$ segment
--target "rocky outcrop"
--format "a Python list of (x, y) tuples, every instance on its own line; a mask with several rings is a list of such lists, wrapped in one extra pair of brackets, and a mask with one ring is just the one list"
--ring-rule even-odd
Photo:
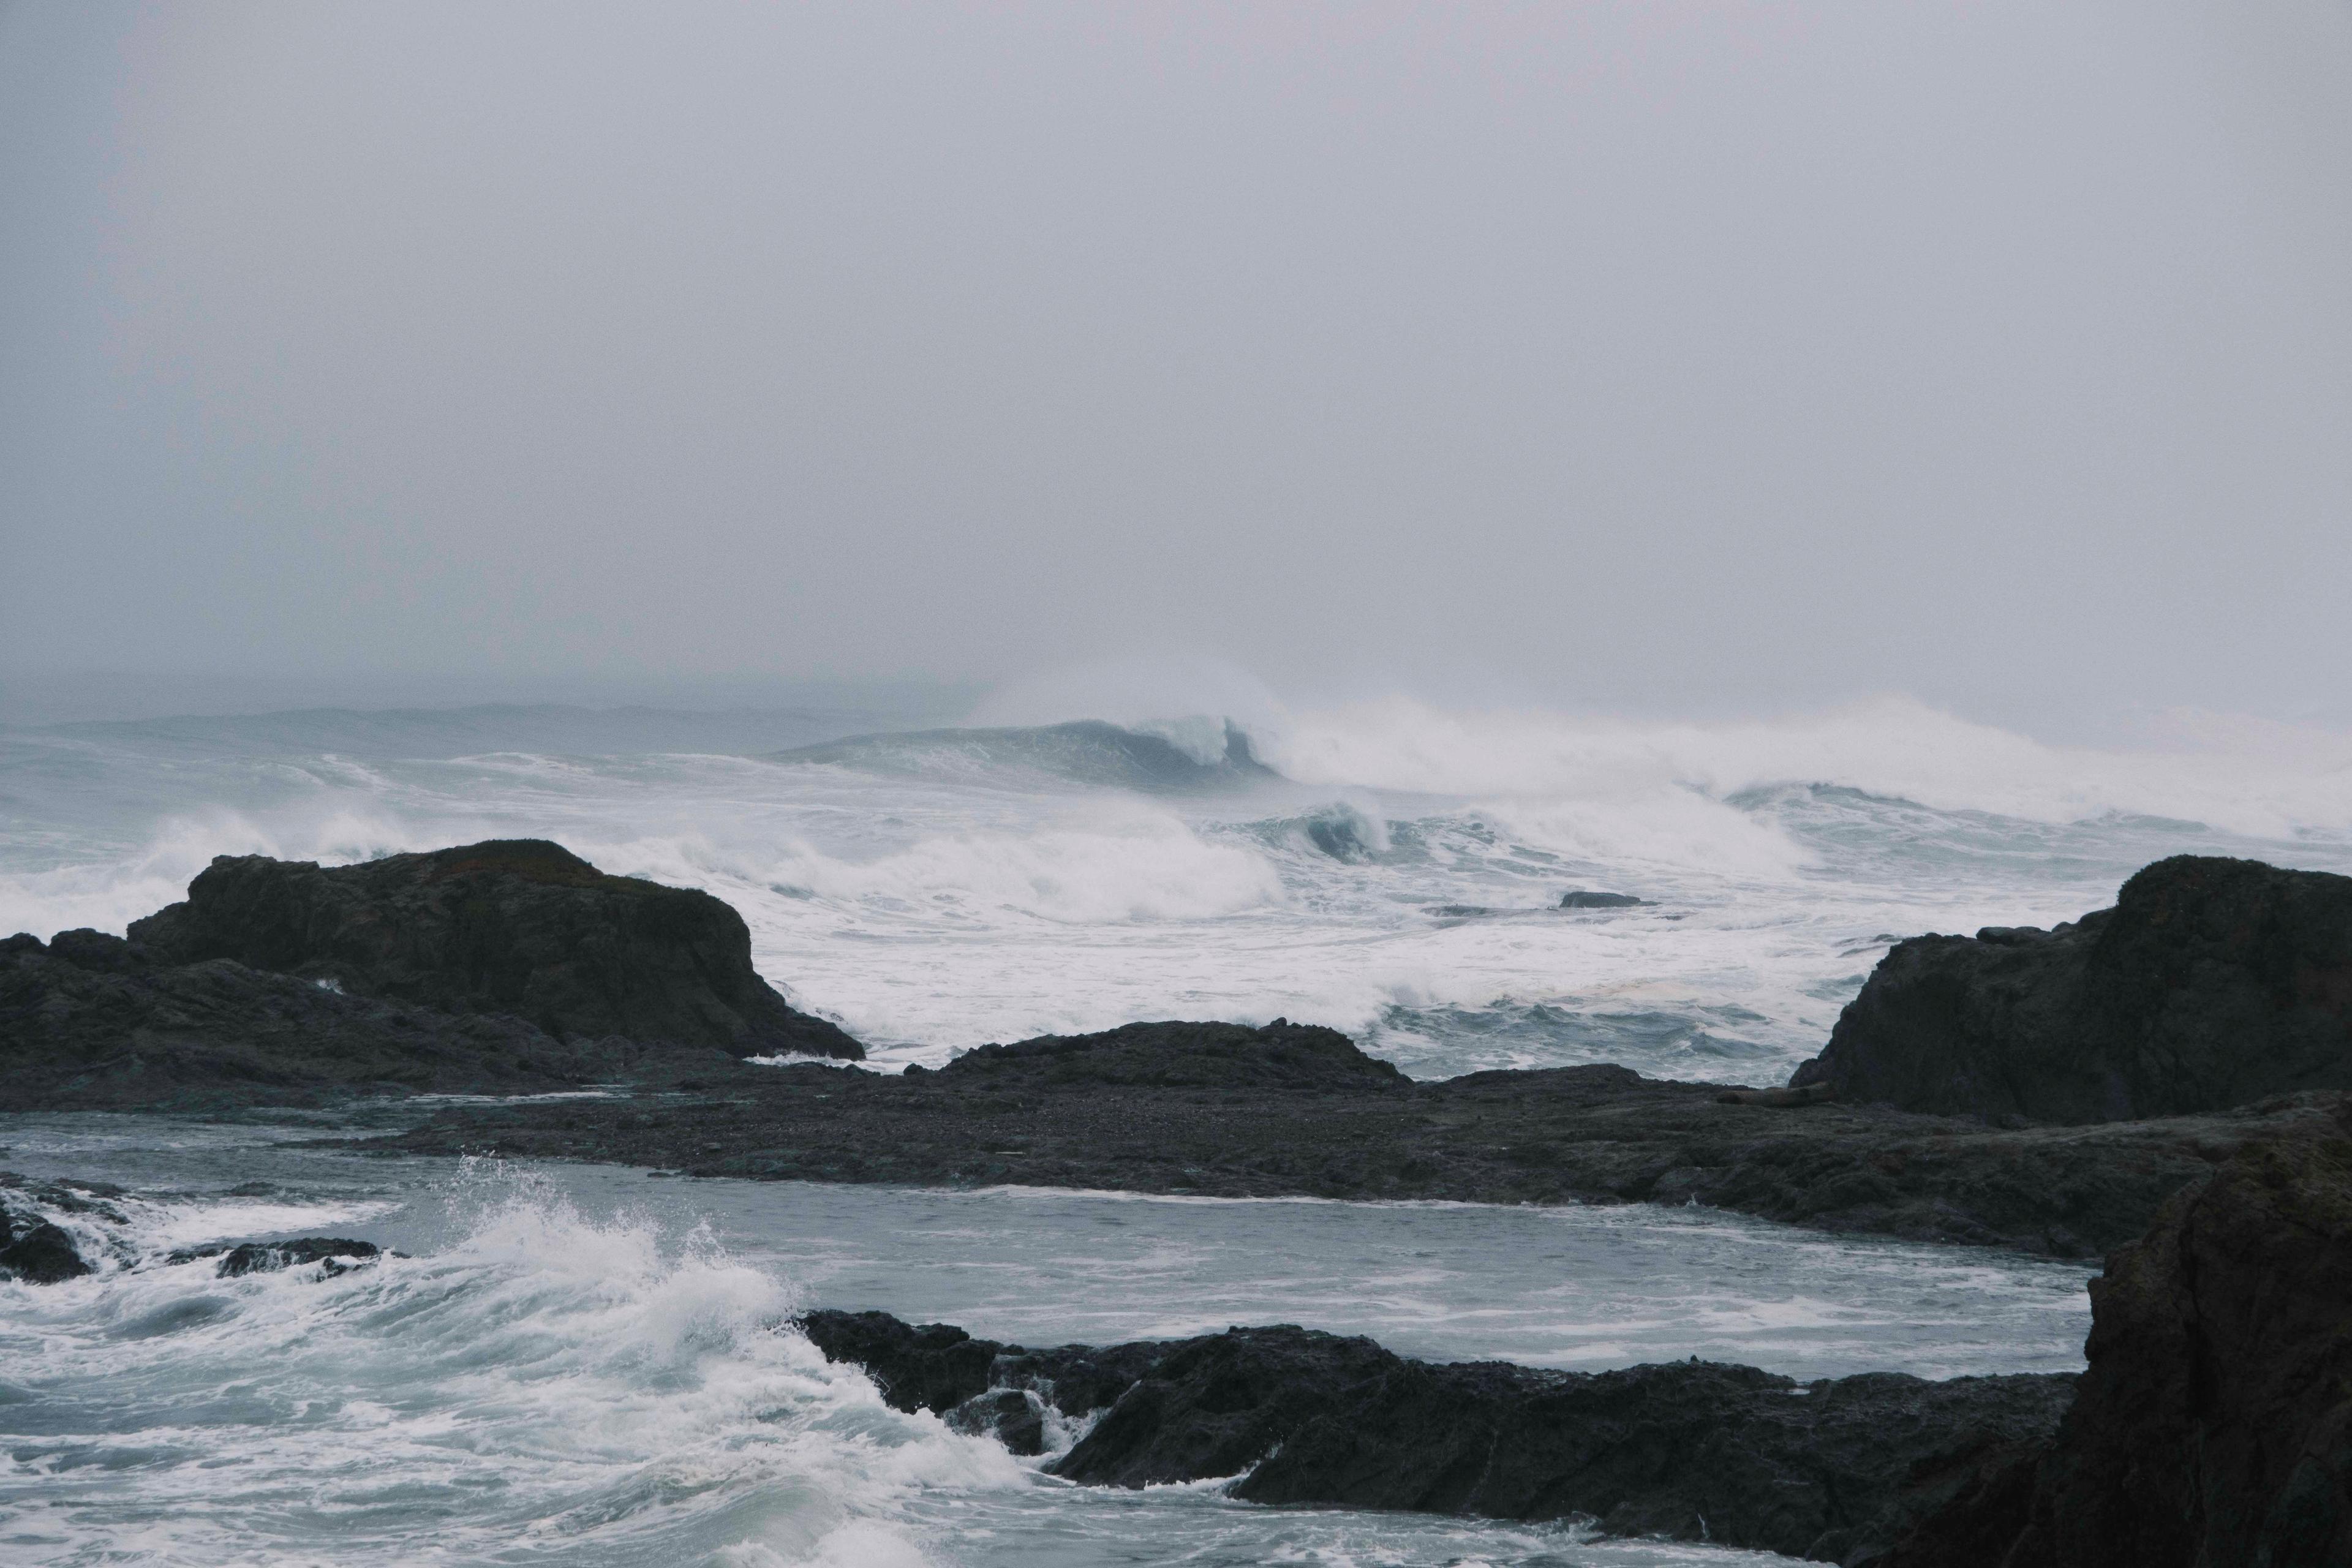
[(1055, 1088), (1079, 1084), (1262, 1089), (1389, 1089), (1409, 1082), (1393, 1064), (1370, 1057), (1338, 1030), (1276, 1020), (1263, 1028), (1223, 1023), (1159, 1022), (1132, 1024), (1101, 1033), (1072, 1037), (1042, 1037), (1014, 1044), (987, 1044), (958, 1057), (939, 1071), (949, 1081), (1013, 1088), (1027, 1084)]
[(2333, 1568), (2352, 1562), (2352, 1141), (2334, 1132), (2277, 1139), (2241, 1152), (2168, 1205), (2146, 1237), (2117, 1251), (2091, 1288), (2095, 1321), (2080, 1394), (2047, 1451), (1980, 1486), (1916, 1531), (1887, 1568)]
[(70, 1235), (53, 1222), (13, 1223), (5, 1210), (0, 1210), (0, 1279), (12, 1279), (32, 1284), (50, 1284), (86, 1275), (94, 1270), (80, 1256)]
[(2327, 1119), (2340, 1096), (2297, 1096), (2219, 1115), (2080, 1128), (2006, 1129), (1868, 1106), (1751, 1100), (1719, 1086), (1652, 1080), (1616, 1066), (1487, 1073), (1431, 1083), (1407, 1079), (1329, 1031), (1286, 1025), (1158, 1024), (973, 1051), (938, 1071), (890, 1076), (817, 1067), (733, 1068), (689, 1097), (457, 1107), (376, 1146), (441, 1154), (493, 1149), (509, 1155), (600, 1160), (712, 1176), (908, 1184), (1013, 1184), (1250, 1197), (1694, 1204), (1830, 1229), (2005, 1247), (2066, 1257), (2095, 1256), (2140, 1234), (2165, 1200), (2234, 1149), (2284, 1127)]
[(2045, 1375), (1927, 1381), (1894, 1373), (1803, 1383), (1748, 1368), (1693, 1362), (1586, 1374), (1489, 1363), (1433, 1364), (1401, 1359), (1371, 1342), (1286, 1326), (1239, 1330), (1184, 1341), (1037, 1351), (974, 1339), (944, 1324), (914, 1328), (878, 1313), (814, 1312), (802, 1327), (829, 1357), (866, 1366), (894, 1406), (938, 1411), (969, 1429), (1029, 1431), (1021, 1415), (1048, 1405), (1064, 1417), (1102, 1413), (1088, 1433), (1046, 1468), (1072, 1481), (1129, 1487), (1239, 1476), (1232, 1494), (1250, 1500), (1403, 1510), (1531, 1521), (1587, 1516), (1611, 1533), (1703, 1540), (1844, 1563), (1865, 1561), (1928, 1515), (2046, 1441), (2072, 1394), (2073, 1378)]
[(2178, 857), (2147, 866), (2123, 885), (2116, 906), (2051, 930), (1988, 927), (1973, 938), (1929, 935), (1897, 943), (1841, 1017), (1825, 1049), (1790, 1079), (1794, 1087), (1824, 1086), (1841, 1100), (1881, 1103), (1926, 1113), (2075, 1124), (2209, 1112), (2294, 1091), (2352, 1089), (2352, 878), (2224, 858)]
[(191, 883), (188, 899), (131, 925), (130, 940), (166, 965), (224, 960), (371, 997), (464, 1015), (511, 1015), (559, 1040), (606, 1037), (714, 1047), (740, 1056), (798, 1053), (858, 1059), (864, 1049), (835, 1026), (792, 1008), (752, 968), (748, 929), (734, 910), (706, 892), (608, 875), (548, 840), (496, 840), (331, 868), (259, 857), (218, 858)]
[(626, 1040), (558, 1040), (523, 1019), (499, 1015), (458, 1015), (331, 990), (308, 979), (256, 970), (226, 958), (183, 965), (158, 963), (148, 950), (97, 931), (63, 932), (49, 945), (22, 935), (0, 942), (0, 1101), (20, 1109), (136, 1110), (208, 1112), (256, 1105), (310, 1105), (341, 1096), (426, 1093), (525, 1094), (569, 1089), (693, 1063), (728, 1066), (730, 1059), (707, 1047), (640, 1047)]
[(122, 1225), (124, 1216), (110, 1199), (121, 1196), (121, 1190), (108, 1184), (34, 1179), (11, 1172), (0, 1172), (0, 1278), (29, 1284), (52, 1284), (94, 1273), (95, 1266), (73, 1233), (55, 1221), (54, 1215), (66, 1215), (90, 1222), (92, 1227)]
[(132, 924), (130, 941), (87, 930), (0, 940), (0, 1102), (20, 1109), (139, 1109), (204, 1112), (258, 1104), (307, 1105), (353, 1095), (541, 1092), (615, 1081), (719, 1076), (743, 1055), (793, 1052), (857, 1058), (863, 1048), (832, 1025), (793, 1009), (751, 969), (747, 930), (734, 911), (709, 894), (605, 875), (551, 843), (501, 841), (331, 869), (256, 857), (218, 859), (192, 883), (189, 900)]

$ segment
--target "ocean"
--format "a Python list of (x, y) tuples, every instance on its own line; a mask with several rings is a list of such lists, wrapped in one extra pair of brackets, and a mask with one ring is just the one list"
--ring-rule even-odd
[[(2204, 720), (2133, 751), (2059, 748), (1895, 700), (1775, 721), (1671, 724), (1446, 710), (1400, 700), (1301, 712), (979, 714), (948, 730), (858, 709), (725, 714), (512, 707), (0, 727), (0, 931), (113, 930), (172, 900), (214, 855), (256, 853), (338, 862), (492, 837), (552, 837), (607, 869), (706, 888), (742, 911), (767, 977), (868, 1043), (882, 1071), (986, 1043), (1170, 1016), (1331, 1024), (1416, 1077), (1608, 1060), (1673, 1079), (1773, 1084), (1816, 1049), (1890, 940), (1914, 932), (2061, 921), (2104, 904), (2138, 865), (2185, 850), (2352, 871), (2352, 744), (2322, 733)], [(1160, 1336), (1276, 1321), (1373, 1336), (1403, 1354), (1591, 1369), (1700, 1354), (1809, 1377), (1894, 1369), (1930, 1375), (2077, 1368), (2088, 1318), (2080, 1265), (1818, 1235), (1700, 1210), (1212, 1201), (1011, 1189), (943, 1192), (660, 1179), (626, 1168), (369, 1159), (308, 1142), (333, 1128), (310, 1116), (214, 1125), (161, 1118), (0, 1114), (0, 1169), (122, 1184), (120, 1221), (60, 1214), (104, 1261), (98, 1275), (50, 1288), (0, 1283), (0, 1556), (16, 1563), (1726, 1564), (1773, 1560), (1706, 1546), (1596, 1540), (1580, 1529), (1242, 1505), (1210, 1485), (1114, 1492), (1066, 1487), (986, 1441), (887, 1408), (858, 1373), (826, 1363), (787, 1323), (806, 1306), (872, 1307), (1034, 1344)], [(375, 1239), (404, 1255), (331, 1280), (288, 1273), (226, 1280), (166, 1255), (205, 1241), (320, 1233)], [(1563, 909), (1578, 890), (1642, 901)]]

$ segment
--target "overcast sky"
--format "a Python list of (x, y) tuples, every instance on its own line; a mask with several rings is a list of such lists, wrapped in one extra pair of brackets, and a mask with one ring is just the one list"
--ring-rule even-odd
[(2173, 703), (2338, 722), (2352, 708), (2352, 17), (2346, 0), (2050, 0), (1960, 5), (102, 5), (64, 0), (0, 8), (0, 674), (99, 668), (191, 677), (695, 679), (892, 673), (987, 681), (1116, 658), (1223, 659), (1287, 691), (1379, 690), (1630, 710), (1770, 710), (1895, 690), (2014, 722)]

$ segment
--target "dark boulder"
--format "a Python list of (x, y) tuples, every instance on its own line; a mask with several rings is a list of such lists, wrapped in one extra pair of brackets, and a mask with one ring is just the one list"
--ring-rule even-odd
[(2242, 1152), (2168, 1205), (2146, 1237), (2116, 1252), (2091, 1289), (2095, 1319), (2080, 1394), (2047, 1451), (1932, 1517), (1889, 1559), (1889, 1568), (2336, 1568), (2352, 1562), (2352, 1139), (2287, 1137)]
[(1573, 889), (1563, 895), (1558, 907), (1566, 910), (1619, 909), (1643, 906), (1646, 901), (1639, 897), (1613, 892), (1582, 889)]
[(53, 1222), (40, 1221), (12, 1227), (4, 1212), (0, 1216), (0, 1276), (33, 1284), (50, 1284), (90, 1274), (93, 1268), (80, 1257), (71, 1236)]
[(1792, 1087), (1826, 1086), (1840, 1101), (1882, 1103), (1926, 1113), (2076, 1123), (2201, 1113), (2304, 1090), (2352, 1089), (2352, 878), (2218, 858), (2179, 857), (2149, 865), (2125, 883), (2116, 906), (2053, 930), (1988, 928), (1976, 937), (1927, 936), (1897, 943), (1842, 1016), (1822, 1053), (1791, 1077)]
[(332, 990), (308, 979), (255, 969), (226, 958), (181, 965), (156, 962), (148, 950), (95, 931), (63, 932), (53, 945), (19, 938), (0, 952), (0, 1102), (22, 1109), (136, 1109), (207, 1111), (257, 1104), (310, 1104), (331, 1095), (435, 1092), (520, 1094), (558, 1090), (627, 1077), (688, 1054), (728, 1069), (731, 1060), (709, 1047), (641, 1047), (621, 1038), (559, 1040), (524, 1019), (498, 1014), (459, 1015)]
[(830, 1357), (865, 1365), (898, 1408), (941, 1410), (960, 1427), (1032, 1439), (1023, 1416), (1046, 1403), (1071, 1417), (1103, 1411), (1089, 1433), (1047, 1468), (1073, 1481), (1132, 1487), (1240, 1476), (1234, 1495), (1267, 1503), (1307, 1503), (1540, 1520), (1591, 1516), (1608, 1532), (1703, 1540), (1851, 1563), (1862, 1563), (1958, 1495), (1972, 1495), (2045, 1444), (2073, 1393), (2071, 1377), (2025, 1376), (1927, 1381), (1893, 1373), (1802, 1384), (1752, 1369), (1692, 1362), (1586, 1375), (1489, 1363), (1435, 1365), (1399, 1358), (1371, 1342), (1286, 1327), (1233, 1330), (1188, 1341), (1037, 1351), (972, 1339), (941, 1324), (915, 1329), (878, 1313), (817, 1312), (803, 1327)]
[(608, 1037), (716, 1047), (738, 1056), (801, 1053), (860, 1059), (863, 1047), (832, 1024), (793, 1009), (752, 968), (748, 929), (734, 910), (708, 893), (609, 875), (548, 840), (496, 840), (332, 868), (260, 857), (218, 858), (191, 883), (188, 899), (131, 925), (130, 939), (164, 964), (221, 960), (310, 980), (351, 994), (420, 1005), (456, 1014), (515, 1015), (556, 1038)]
[(951, 1079), (1006, 1085), (1030, 1081), (1047, 1086), (1087, 1084), (1298, 1089), (1400, 1087), (1409, 1081), (1392, 1064), (1364, 1054), (1348, 1037), (1329, 1028), (1276, 1020), (1263, 1027), (1216, 1022), (1160, 1022), (1131, 1024), (1107, 1032), (1072, 1037), (1044, 1037), (1012, 1044), (986, 1044), (954, 1058), (940, 1072)]

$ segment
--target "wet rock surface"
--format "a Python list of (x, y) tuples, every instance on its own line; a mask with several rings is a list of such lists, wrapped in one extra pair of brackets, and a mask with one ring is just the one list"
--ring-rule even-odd
[(609, 875), (549, 840), (495, 840), (331, 868), (261, 857), (220, 857), (191, 883), (188, 899), (131, 924), (129, 938), (164, 964), (223, 960), (334, 985), (350, 994), (403, 1002), (458, 1015), (494, 1014), (520, 1018), (556, 1038), (608, 1037), (712, 1047), (740, 1056), (799, 1053), (857, 1059), (864, 1049), (835, 1026), (793, 1009), (752, 968), (747, 926), (730, 906), (705, 892)]
[(2052, 930), (1987, 927), (1975, 937), (1926, 936), (1897, 943), (1846, 1009), (1821, 1056), (1797, 1069), (1792, 1086), (1825, 1086), (1842, 1100), (1881, 1103), (1924, 1113), (2075, 1123), (2213, 1112), (2286, 1092), (2352, 1088), (2352, 878), (2223, 858), (2182, 856), (2151, 864), (2125, 882), (2116, 906)]
[(100, 1226), (121, 1226), (125, 1217), (111, 1200), (124, 1195), (122, 1190), (105, 1183), (46, 1180), (0, 1171), (0, 1278), (29, 1284), (52, 1284), (94, 1273), (95, 1265), (73, 1233), (55, 1222), (54, 1215), (85, 1216)]
[(2221, 1115), (2083, 1128), (2003, 1129), (1865, 1106), (1723, 1102), (1724, 1086), (1654, 1081), (1612, 1066), (1486, 1073), (1427, 1084), (1393, 1076), (1328, 1030), (1168, 1023), (971, 1053), (941, 1071), (895, 1077), (819, 1067), (730, 1067), (693, 1092), (605, 1100), (450, 1107), (422, 1126), (363, 1146), (439, 1153), (482, 1152), (629, 1163), (701, 1175), (926, 1185), (1022, 1184), (1226, 1196), (1696, 1204), (1830, 1229), (1990, 1245), (2059, 1256), (2092, 1256), (2139, 1235), (2167, 1197), (2244, 1144), (2278, 1128), (2327, 1118), (2340, 1096), (2295, 1096)]
[(1598, 1373), (1557, 1373), (1499, 1363), (1433, 1364), (1401, 1359), (1371, 1342), (1279, 1325), (1171, 1342), (1038, 1350), (974, 1339), (948, 1325), (908, 1326), (880, 1313), (816, 1312), (802, 1326), (828, 1357), (865, 1366), (894, 1406), (953, 1413), (1049, 1404), (1064, 1417), (1101, 1414), (1088, 1433), (1046, 1468), (1079, 1483), (1125, 1486), (1238, 1477), (1233, 1494), (1251, 1500), (1404, 1510), (1533, 1521), (1586, 1515), (1611, 1532), (1701, 1540), (1846, 1563), (1865, 1562), (1933, 1512), (2047, 1439), (2072, 1395), (2074, 1379), (2060, 1374), (1927, 1381), (1884, 1373), (1803, 1384), (1750, 1368), (1692, 1362)]
[(2080, 1394), (2047, 1450), (1986, 1478), (1919, 1529), (1888, 1562), (1891, 1568), (2330, 1568), (2352, 1562), (2352, 1142), (2336, 1130), (2313, 1129), (2244, 1151), (2169, 1204), (2147, 1237), (2117, 1251), (2091, 1288), (2095, 1320)]
[(0, 942), (0, 1100), (23, 1110), (143, 1110), (203, 1113), (260, 1106), (316, 1106), (353, 1095), (437, 1093), (520, 1094), (557, 1091), (707, 1061), (725, 1066), (732, 1059), (712, 1048), (645, 1046), (619, 1038), (560, 1040), (521, 1019), (498, 1015), (463, 1015), (334, 991), (308, 979), (257, 970), (229, 959), (167, 964), (142, 947), (93, 931), (71, 931), (47, 945), (24, 935)]
[(54, 1223), (46, 1221), (12, 1225), (5, 1214), (0, 1214), (0, 1277), (34, 1284), (50, 1284), (92, 1273), (90, 1265), (80, 1257), (71, 1236)]

